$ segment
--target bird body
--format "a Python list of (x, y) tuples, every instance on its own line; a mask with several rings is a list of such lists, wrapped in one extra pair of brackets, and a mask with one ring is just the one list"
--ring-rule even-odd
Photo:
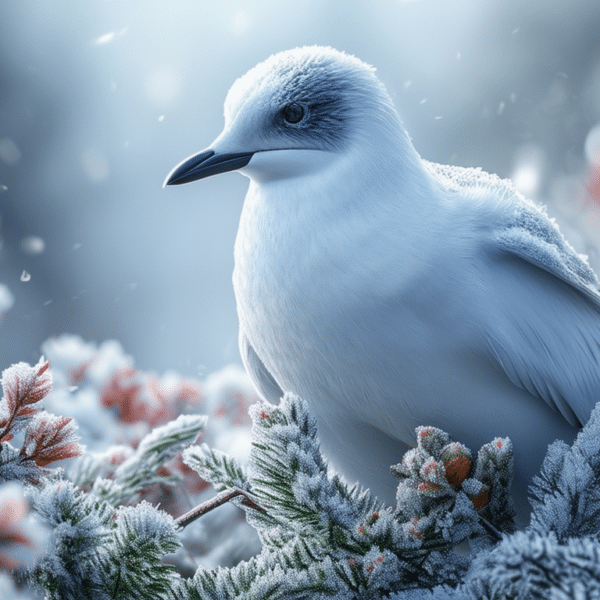
[(329, 48), (310, 47), (278, 54), (253, 69), (234, 84), (226, 100), (225, 129), (209, 150), (186, 160), (169, 175), (166, 183), (181, 183), (236, 168), (251, 179), (235, 244), (234, 286), (240, 325), (240, 349), (245, 366), (261, 395), (275, 404), (284, 392), (293, 392), (307, 400), (317, 418), (322, 447), (331, 464), (351, 481), (358, 480), (383, 499), (393, 501), (396, 483), (388, 470), (414, 442), (415, 426), (436, 425), (473, 450), (499, 436), (509, 436), (514, 444), (516, 501), (523, 506), (528, 482), (540, 466), (548, 444), (557, 439), (571, 440), (588, 417), (600, 391), (600, 295), (598, 281), (584, 259), (574, 252), (542, 210), (520, 196), (508, 182), (474, 169), (441, 166), (422, 160), (414, 149), (389, 98), (372, 69), (359, 60)]

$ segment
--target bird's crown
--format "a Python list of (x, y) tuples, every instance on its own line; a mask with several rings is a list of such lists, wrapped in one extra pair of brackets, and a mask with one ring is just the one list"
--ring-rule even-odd
[[(395, 115), (390, 99), (383, 85), (376, 76), (374, 68), (353, 56), (328, 47), (311, 46), (289, 50), (273, 55), (253, 68), (235, 82), (229, 91), (225, 104), (225, 123), (231, 123), (249, 102), (252, 106), (253, 112), (268, 116), (268, 129), (275, 129), (286, 135), (299, 139), (318, 136), (326, 146), (339, 145), (355, 128), (349, 126), (350, 121), (363, 118), (377, 119), (377, 112)], [(383, 111), (372, 110), (377, 107)]]

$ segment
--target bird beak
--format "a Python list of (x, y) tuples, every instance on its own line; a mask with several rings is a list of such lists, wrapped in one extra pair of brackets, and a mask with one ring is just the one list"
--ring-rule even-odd
[(237, 153), (215, 153), (214, 150), (209, 149), (203, 151), (188, 158), (175, 167), (169, 174), (165, 180), (163, 187), (170, 185), (177, 185), (187, 183), (207, 177), (218, 174), (239, 169), (247, 165), (254, 154), (253, 152)]

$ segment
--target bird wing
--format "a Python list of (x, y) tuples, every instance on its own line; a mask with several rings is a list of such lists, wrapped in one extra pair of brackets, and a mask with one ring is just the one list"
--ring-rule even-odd
[(485, 172), (478, 168), (464, 168), (423, 161), (428, 172), (447, 190), (458, 192), (472, 202), (495, 206), (500, 209), (495, 213), (502, 216), (499, 223), (495, 220), (494, 240), (498, 248), (515, 255), (549, 272), (581, 292), (600, 307), (600, 282), (587, 262), (587, 257), (578, 254), (562, 235), (554, 219), (549, 218), (544, 208), (525, 198), (519, 194), (510, 181)]
[(487, 264), (489, 293), (484, 303), (485, 338), (492, 357), (501, 367), (513, 383), (545, 401), (560, 413), (571, 425), (580, 426), (588, 420), (591, 410), (600, 399), (600, 283), (584, 256), (579, 255), (564, 238), (554, 220), (549, 219), (544, 209), (522, 197), (509, 182), (475, 169), (436, 166), (430, 163), (427, 168), (450, 190), (454, 190), (484, 211), (485, 216), (477, 219), (479, 227), (485, 228), (477, 237), (483, 244), (481, 257)]
[(600, 283), (585, 258), (577, 254), (564, 238), (555, 223), (549, 219), (542, 210), (526, 202), (517, 202), (507, 223), (496, 230), (490, 250), (497, 258), (496, 266), (510, 270), (503, 285), (516, 287), (513, 293), (507, 292), (508, 297), (514, 299), (508, 308), (509, 312), (498, 324), (504, 323), (504, 331), (498, 331), (489, 339), (494, 355), (512, 381), (543, 399), (562, 414), (569, 423), (579, 426), (586, 422), (594, 405), (600, 398)]
[(242, 360), (247, 371), (253, 383), (264, 399), (273, 404), (278, 404), (280, 399), (284, 395), (282, 390), (264, 364), (254, 349), (242, 328), (240, 326), (240, 332), (239, 343)]
[(587, 262), (587, 258), (577, 253), (561, 234), (554, 220), (549, 219), (543, 210), (529, 202), (523, 200), (513, 211), (511, 219), (495, 233), (496, 242), (499, 248), (515, 255), (541, 268), (557, 277), (583, 294), (596, 305), (600, 307), (600, 282)]

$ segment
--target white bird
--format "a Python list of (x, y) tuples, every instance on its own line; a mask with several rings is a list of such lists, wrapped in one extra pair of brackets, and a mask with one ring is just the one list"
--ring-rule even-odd
[(258, 391), (273, 404), (288, 390), (306, 399), (317, 418), (322, 448), (330, 463), (351, 482), (358, 480), (382, 499), (394, 502), (397, 481), (388, 471), (415, 442), (416, 425), (437, 426), (474, 451), (497, 436), (510, 436), (515, 452), (515, 494), (522, 514), (530, 478), (539, 471), (548, 444), (559, 438), (570, 443), (600, 396), (600, 287), (586, 260), (572, 249), (543, 210), (517, 193), (510, 182), (478, 170), (445, 166), (424, 161), (416, 152), (385, 89), (371, 67), (356, 58), (327, 47), (304, 47), (273, 55), (234, 83), (225, 100), (225, 129), (208, 149), (187, 159), (170, 173), (164, 185), (184, 183), (235, 169), (250, 178), (235, 245), (234, 285), (240, 326), (240, 346), (243, 362)]

